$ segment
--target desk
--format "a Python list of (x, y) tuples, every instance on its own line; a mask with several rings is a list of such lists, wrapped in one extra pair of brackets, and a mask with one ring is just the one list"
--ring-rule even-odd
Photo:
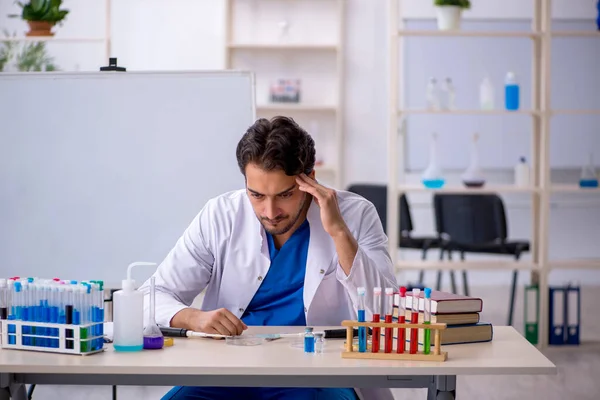
[[(0, 350), (0, 388), (25, 384), (126, 385), (251, 386), (398, 388), (428, 388), (428, 400), (454, 398), (456, 375), (521, 375), (556, 374), (556, 367), (512, 327), (494, 327), (494, 341), (488, 343), (442, 346), (449, 353), (447, 362), (421, 362), (355, 359), (341, 359), (343, 340), (327, 340), (323, 354), (307, 354), (291, 345), (293, 339), (281, 339), (258, 346), (244, 347), (226, 345), (225, 341), (210, 339), (177, 339), (174, 346), (156, 351), (144, 351), (137, 353), (115, 353), (110, 344), (104, 353), (88, 356), (61, 355), (39, 352)], [(298, 332), (300, 327), (252, 327), (248, 333), (281, 332)], [(22, 400), (17, 393), (13, 399)]]

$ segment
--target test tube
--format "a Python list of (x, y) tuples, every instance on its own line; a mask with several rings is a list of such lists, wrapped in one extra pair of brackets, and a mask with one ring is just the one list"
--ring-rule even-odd
[[(365, 297), (366, 291), (364, 287), (358, 287), (357, 290), (358, 299), (357, 322), (366, 322), (365, 315)], [(366, 327), (362, 326), (358, 328), (359, 346), (359, 352), (366, 352), (367, 343), (366, 334)]]
[[(424, 322), (422, 323), (429, 325), (431, 322), (431, 288), (424, 288)], [(424, 329), (424, 354), (430, 354), (430, 335), (431, 329)]]
[[(392, 323), (393, 311), (394, 288), (388, 287), (385, 290), (385, 323)], [(384, 349), (385, 353), (391, 353), (393, 345), (393, 328), (385, 328), (385, 347)]]
[[(406, 287), (403, 286), (399, 288), (400, 295), (399, 293), (398, 312), (398, 322), (402, 324), (406, 322), (405, 318), (406, 314)], [(398, 328), (397, 347), (397, 353), (404, 353), (405, 348), (406, 344), (406, 328)]]
[[(412, 301), (411, 324), (418, 324), (419, 308), (419, 303), (420, 289), (416, 288), (413, 288), (412, 293)], [(418, 347), (418, 328), (411, 328), (410, 347), (410, 354), (416, 354)]]
[[(381, 294), (382, 290), (381, 287), (375, 287), (373, 290), (373, 315), (372, 322), (380, 322), (381, 310)], [(380, 340), (381, 332), (379, 327), (373, 327), (372, 334), (372, 346), (371, 348), (373, 353), (378, 353), (380, 348)]]

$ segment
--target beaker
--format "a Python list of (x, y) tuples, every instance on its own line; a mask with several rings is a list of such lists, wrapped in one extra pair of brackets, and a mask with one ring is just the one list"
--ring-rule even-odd
[(433, 132), (431, 136), (430, 147), (430, 161), (429, 165), (422, 175), (422, 182), (426, 188), (435, 189), (440, 188), (444, 186), (445, 180), (442, 176), (442, 171), (438, 164), (437, 155), (437, 134)]
[(581, 177), (579, 183), (580, 187), (585, 188), (596, 188), (599, 186), (598, 182), (598, 178), (595, 169), (593, 161), (593, 154), (589, 153), (589, 158), (588, 165), (582, 167)]
[(162, 349), (164, 345), (164, 337), (160, 329), (156, 323), (155, 318), (155, 278), (153, 275), (150, 279), (150, 294), (149, 317), (148, 324), (144, 327), (143, 336), (143, 349)]

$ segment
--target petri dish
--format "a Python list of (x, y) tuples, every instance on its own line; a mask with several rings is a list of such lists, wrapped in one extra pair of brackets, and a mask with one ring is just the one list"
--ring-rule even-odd
[(264, 343), (266, 339), (263, 337), (248, 335), (242, 335), (240, 336), (226, 337), (226, 344), (230, 345), (241, 346), (253, 346), (260, 345)]

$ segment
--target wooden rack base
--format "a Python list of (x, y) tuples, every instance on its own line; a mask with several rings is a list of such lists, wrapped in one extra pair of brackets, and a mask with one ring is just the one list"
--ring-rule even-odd
[[(371, 359), (394, 360), (431, 361), (446, 361), (449, 353), (441, 351), (441, 331), (446, 329), (446, 324), (437, 323), (433, 324), (390, 323), (378, 322), (361, 322), (350, 320), (346, 320), (341, 322), (347, 329), (347, 335), (345, 349), (341, 354), (342, 358), (351, 359)], [(412, 354), (407, 350), (403, 353), (397, 353), (394, 349), (394, 352), (386, 353), (384, 351), (374, 352), (370, 350), (363, 352), (355, 351), (354, 346), (353, 334), (356, 327), (367, 327), (367, 342), (368, 340), (368, 328), (393, 328), (394, 333), (398, 328), (413, 329), (429, 329), (433, 333), (433, 344), (429, 354), (426, 354), (422, 351)]]

